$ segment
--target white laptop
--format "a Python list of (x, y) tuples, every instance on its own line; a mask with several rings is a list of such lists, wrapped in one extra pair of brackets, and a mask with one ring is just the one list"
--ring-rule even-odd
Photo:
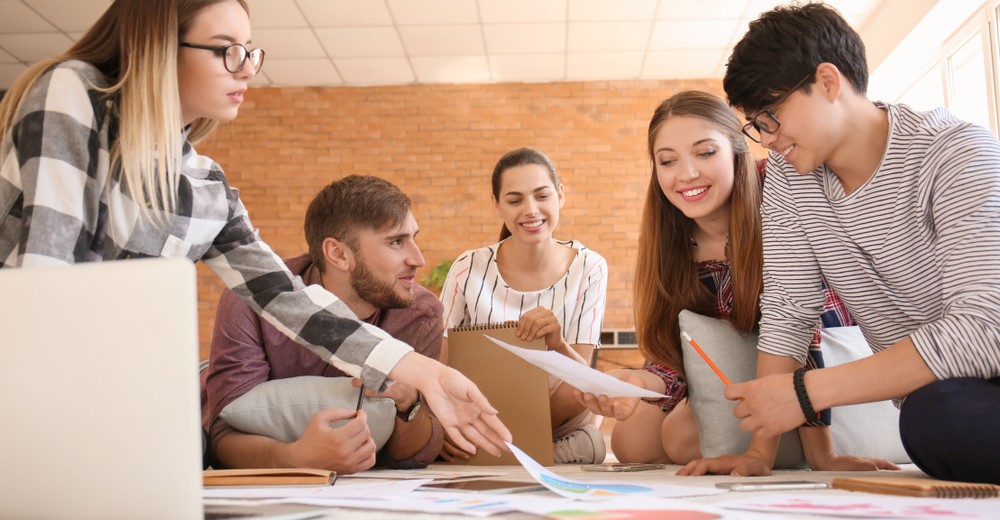
[(201, 482), (201, 440), (199, 411), (196, 277), (194, 265), (186, 259), (145, 259), (46, 268), (0, 269), (0, 337), (3, 372), (0, 376), (0, 518), (149, 519), (202, 519)]

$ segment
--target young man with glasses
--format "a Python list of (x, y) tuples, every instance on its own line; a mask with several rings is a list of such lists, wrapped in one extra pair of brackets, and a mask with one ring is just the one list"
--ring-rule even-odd
[[(765, 258), (759, 350), (783, 369), (759, 372), (759, 379), (727, 387), (726, 398), (744, 400), (733, 411), (755, 438), (745, 454), (695, 461), (682, 471), (687, 474), (718, 473), (760, 474), (769, 471), (779, 434), (802, 425), (822, 409), (889, 399), (901, 400), (900, 433), (907, 454), (926, 474), (941, 479), (1000, 483), (1000, 257), (1000, 144), (987, 130), (958, 119), (943, 109), (920, 113), (904, 105), (871, 102), (865, 95), (868, 76), (863, 42), (836, 11), (820, 3), (774, 9), (753, 22), (729, 59), (724, 85), (729, 101), (748, 117), (744, 133), (770, 150), (762, 208)], [(822, 302), (813, 284), (822, 274), (846, 304), (875, 353), (871, 357), (834, 367), (805, 372), (801, 366)]]

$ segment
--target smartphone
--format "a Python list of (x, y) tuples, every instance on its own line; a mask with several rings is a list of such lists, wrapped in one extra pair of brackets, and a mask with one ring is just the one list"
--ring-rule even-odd
[(478, 492), (496, 494), (501, 494), (545, 490), (546, 488), (536, 482), (532, 482), (492, 479), (475, 479), (475, 480), (436, 482), (422, 485), (420, 489), (437, 490), (457, 491), (464, 492)]
[(582, 467), (583, 471), (600, 472), (630, 472), (663, 469), (665, 468), (665, 464), (642, 463), (606, 463), (602, 464), (584, 465)]
[(787, 490), (818, 489), (823, 489), (830, 488), (830, 484), (826, 482), (806, 481), (739, 481), (735, 482), (721, 482), (716, 484), (717, 488), (728, 489), (732, 491), (764, 491)]

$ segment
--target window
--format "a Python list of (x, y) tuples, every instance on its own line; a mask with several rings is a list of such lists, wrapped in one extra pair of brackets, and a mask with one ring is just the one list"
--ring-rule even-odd
[(945, 105), (944, 82), (941, 73), (940, 62), (936, 62), (923, 76), (898, 98), (897, 102), (906, 104), (918, 110), (930, 110)]
[(1000, 89), (994, 63), (1000, 63), (1000, 42), (995, 28), (1000, 24), (1000, 0), (990, 0), (984, 8), (980, 8), (949, 37), (944, 42), (939, 53), (927, 57), (927, 71), (910, 85), (894, 101), (907, 104), (919, 110), (927, 110), (943, 106), (962, 119), (981, 125), (996, 134), (1000, 127), (998, 123), (996, 94)]
[(947, 107), (958, 117), (995, 131), (994, 119), (991, 114), (987, 87), (990, 79), (987, 73), (986, 60), (989, 41), (984, 41), (981, 30), (977, 30), (947, 58), (948, 86)]

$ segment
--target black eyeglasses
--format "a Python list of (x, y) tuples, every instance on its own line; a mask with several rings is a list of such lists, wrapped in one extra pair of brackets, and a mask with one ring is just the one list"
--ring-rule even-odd
[(793, 93), (804, 85), (806, 81), (813, 77), (814, 73), (810, 72), (776, 100), (769, 108), (761, 111), (756, 114), (753, 119), (742, 128), (742, 132), (753, 141), (760, 144), (762, 139), (761, 133), (774, 134), (780, 127), (780, 122), (777, 118), (774, 112), (778, 107), (782, 103)]
[(243, 68), (247, 60), (249, 60), (253, 69), (255, 76), (261, 69), (263, 64), (265, 52), (259, 48), (248, 50), (244, 45), (237, 43), (221, 46), (214, 46), (197, 44), (185, 42), (180, 42), (179, 46), (198, 49), (210, 50), (223, 59), (225, 69), (229, 72), (234, 74), (240, 72)]

